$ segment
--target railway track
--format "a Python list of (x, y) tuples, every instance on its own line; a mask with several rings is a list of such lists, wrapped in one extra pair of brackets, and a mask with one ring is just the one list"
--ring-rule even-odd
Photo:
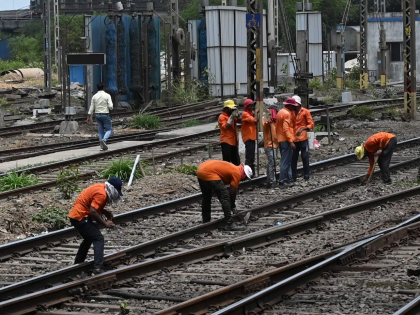
[[(217, 300), (227, 299), (229, 304), (235, 300), (235, 296), (213, 290), (230, 285), (235, 286), (239, 283), (263, 272), (272, 272), (276, 266), (298, 262), (303, 258), (328, 253), (334, 243), (341, 247), (369, 236), (373, 233), (381, 233), (392, 226), (392, 219), (396, 210), (405, 212), (399, 219), (407, 219), (417, 207), (416, 200), (408, 197), (419, 194), (420, 188), (416, 187), (408, 190), (345, 207), (315, 214), (302, 219), (261, 231), (257, 231), (231, 239), (217, 231), (208, 232), (203, 238), (196, 237), (175, 247), (179, 252), (168, 249), (165, 256), (142, 262), (138, 262), (132, 257), (132, 264), (116, 269), (94, 277), (81, 279), (65, 279), (70, 282), (0, 303), (4, 314), (9, 314), (8, 310), (13, 309), (14, 314), (20, 314), (35, 309), (33, 303), (50, 305), (65, 302), (63, 311), (53, 310), (44, 313), (63, 314), (73, 314), (69, 311), (82, 308), (101, 310), (93, 313), (102, 313), (105, 308), (119, 299), (130, 299), (129, 306), (148, 314), (155, 313), (164, 308), (172, 306), (170, 310), (161, 311), (161, 314), (193, 313), (198, 314), (217, 310), (218, 306), (203, 300), (212, 296)], [(246, 301), (245, 296), (257, 288), (266, 287), (273, 283), (265, 274), (265, 279), (251, 282), (240, 298)], [(177, 305), (180, 301), (192, 299), (201, 300), (200, 307), (190, 301)], [(353, 259), (347, 257), (343, 262), (351, 262)], [(78, 296), (74, 305), (68, 303)], [(393, 206), (388, 203), (397, 201), (401, 202)], [(210, 295), (202, 297), (206, 292)], [(401, 209), (401, 203), (406, 206)], [(416, 217), (411, 222), (420, 218)]]
[[(143, 222), (137, 219), (144, 217), (145, 211), (142, 212), (143, 216), (138, 213), (129, 219), (126, 214), (124, 221), (123, 215), (116, 218), (116, 223), (127, 222), (127, 226), (131, 225), (131, 231), (138, 231), (144, 229), (160, 226), (167, 227), (172, 231), (176, 228), (170, 223), (176, 215), (183, 215), (181, 221), (185, 224), (181, 225), (181, 230), (187, 230), (183, 232), (179, 232), (174, 235), (168, 235), (154, 241), (150, 241), (136, 246), (129, 251), (114, 254), (107, 258), (108, 264), (116, 266), (121, 265), (121, 261), (127, 262), (162, 255), (166, 255), (193, 247), (196, 248), (203, 246), (203, 241), (198, 237), (193, 238), (196, 234), (209, 233), (209, 237), (213, 243), (227, 237), (223, 232), (220, 234), (216, 233), (217, 229), (222, 224), (221, 219), (208, 224), (187, 229), (188, 223), (193, 224), (199, 220), (199, 207), (182, 209), (166, 216), (169, 221), (163, 223), (161, 220), (148, 220)], [(290, 197), (252, 210), (251, 224), (248, 232), (259, 231), (271, 227), (277, 222), (286, 222), (307, 215), (308, 209), (312, 209), (309, 213), (314, 216), (313, 209), (323, 210), (325, 210), (325, 205), (330, 209), (334, 206), (342, 206), (345, 201), (337, 204), (337, 192), (339, 192), (351, 183), (356, 183), (358, 179), (354, 178), (344, 182), (340, 182), (329, 187), (320, 188), (318, 191), (310, 190), (303, 196)], [(1, 289), (1, 296), (15, 296), (21, 294), (30, 287), (30, 290), (38, 290), (47, 284), (55, 287), (64, 278), (68, 279), (73, 278), (82, 271), (88, 272), (88, 263), (85, 264), (66, 268), (57, 272), (48, 279), (41, 278), (28, 280), (29, 284), (24, 282)], [(127, 235), (131, 233), (124, 228), (123, 230), (108, 231), (110, 234), (106, 237), (113, 242), (116, 240), (127, 240)], [(252, 201), (258, 198), (264, 200), (255, 189), (255, 187), (251, 187), (249, 192), (244, 193), (243, 196), (247, 200), (243, 200), (244, 205), (252, 206)], [(68, 257), (74, 255), (74, 250), (77, 245), (69, 243), (68, 246), (60, 244), (59, 249), (61, 256), (60, 261), (64, 261), (64, 257)], [(304, 206), (291, 209), (285, 208), (314, 196), (320, 196), (325, 199), (321, 208), (320, 201), (316, 200)], [(354, 202), (359, 199), (349, 198), (355, 194), (348, 189), (346, 194), (343, 196), (347, 202)], [(42, 252), (39, 252), (35, 257), (31, 257), (32, 263), (38, 259), (42, 260), (47, 258), (42, 258)], [(407, 161), (401, 165), (413, 167), (413, 161)], [(157, 230), (155, 235), (162, 235), (169, 231)], [(268, 195), (264, 202), (275, 199), (274, 195)], [(257, 243), (268, 237), (264, 233), (256, 242)], [(146, 240), (150, 240), (150, 234), (147, 230), (143, 236), (146, 236)], [(141, 239), (138, 232), (134, 234), (137, 242)], [(47, 253), (47, 255), (54, 255), (52, 260), (57, 259), (57, 251), (55, 254), (51, 253)], [(349, 169), (350, 174), (354, 174), (357, 167)], [(379, 191), (371, 191), (370, 197), (375, 196)], [(404, 172), (397, 176), (408, 177), (407, 173)], [(329, 196), (325, 194), (329, 191), (336, 192)], [(230, 251), (234, 252), (236, 249), (230, 245)], [(360, 187), (352, 187), (357, 192)], [(8, 250), (9, 254), (13, 251), (9, 246)], [(175, 209), (172, 207), (166, 205), (167, 209)], [(282, 206), (283, 211), (276, 211)], [(284, 231), (277, 236), (284, 236)], [(415, 177), (416, 171), (410, 177)], [(149, 209), (148, 215), (150, 215), (152, 209)], [(136, 217), (136, 221), (132, 222), (134, 217)], [(17, 264), (22, 265), (18, 259)], [(116, 245), (110, 243), (111, 247)], [(52, 247), (47, 250), (52, 251)], [(41, 263), (45, 264), (46, 260)], [(163, 217), (159, 215), (159, 219)], [(1, 246), (6, 250), (5, 246)], [(242, 249), (241, 244), (239, 249)], [(262, 234), (263, 232), (256, 232)]]

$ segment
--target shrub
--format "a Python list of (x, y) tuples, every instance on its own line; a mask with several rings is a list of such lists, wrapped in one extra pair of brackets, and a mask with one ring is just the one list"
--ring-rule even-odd
[(357, 118), (364, 119), (372, 120), (374, 119), (373, 110), (371, 107), (364, 105), (360, 106), (357, 106), (351, 110), (351, 114), (352, 116)]
[(7, 98), (0, 98), (0, 105), (5, 105), (9, 102), (7, 102)]
[(309, 81), (309, 88), (316, 90), (317, 90), (321, 89), (322, 85), (323, 84), (319, 81), (321, 80), (315, 79), (313, 79)]
[[(107, 179), (111, 177), (119, 177), (122, 181), (126, 181), (127, 182), (130, 178), (131, 174), (134, 164), (134, 162), (122, 159), (116, 161), (112, 161), (110, 166), (106, 169), (101, 172), (101, 176), (102, 176)], [(134, 177), (135, 179), (143, 177), (138, 167), (135, 172)], [(141, 162), (143, 166), (144, 161), (139, 161)]]
[(39, 183), (39, 179), (34, 175), (32, 174), (28, 174), (28, 175), (24, 173), (19, 174), (14, 171), (12, 171), (12, 172), (0, 178), (0, 190), (1, 192), (13, 190), (37, 184)]
[(70, 199), (73, 195), (79, 188), (77, 184), (77, 182), (79, 178), (79, 171), (78, 167), (70, 167), (66, 169), (61, 169), (59, 174), (57, 178), (57, 187), (60, 192), (61, 192), (64, 199)]
[(202, 123), (198, 120), (189, 120), (184, 122), (180, 125), (183, 127), (189, 127), (199, 125)]
[(197, 167), (193, 165), (187, 165), (185, 164), (175, 169), (175, 171), (188, 175), (196, 175), (197, 171)]
[(160, 119), (158, 116), (145, 114), (141, 114), (133, 117), (133, 120), (130, 125), (134, 128), (143, 129), (157, 129), (161, 127)]
[(68, 226), (69, 226), (69, 221), (67, 217), (69, 212), (63, 209), (55, 208), (46, 208), (41, 211), (41, 213), (32, 215), (32, 220), (46, 225), (50, 230), (57, 230), (62, 229)]

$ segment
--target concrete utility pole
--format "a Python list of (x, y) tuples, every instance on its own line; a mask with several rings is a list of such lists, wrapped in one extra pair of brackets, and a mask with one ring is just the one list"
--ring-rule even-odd
[(360, 89), (365, 90), (368, 86), (368, 77), (367, 54), (367, 23), (368, 7), (367, 0), (361, 0), (360, 3), (360, 53), (359, 57), (360, 73)]
[(378, 60), (380, 73), (381, 85), (382, 86), (386, 86), (386, 53), (387, 49), (386, 38), (386, 33), (383, 24), (382, 20), (380, 23), (380, 40), (379, 44), (380, 48), (380, 52)]
[(337, 60), (336, 64), (337, 66), (337, 88), (342, 89), (344, 88), (344, 81), (343, 52), (343, 40), (342, 31), (337, 29), (336, 34), (336, 42)]
[(416, 115), (416, 43), (415, 20), (415, 15), (416, 5), (415, 0), (403, 0), (403, 10), (404, 44), (404, 106), (405, 112), (410, 114), (411, 118), (415, 119)]
[(178, 2), (178, 0), (170, 0), (170, 13), (171, 22), (172, 56), (172, 64), (173, 78), (175, 82), (180, 82), (181, 78), (180, 50), (181, 39), (182, 41), (185, 38), (181, 38), (179, 31)]
[(43, 7), (43, 18), (44, 24), (43, 22), (44, 30), (44, 93), (50, 94), (51, 90), (51, 73), (52, 75), (51, 66), (51, 34), (50, 30), (51, 24), (50, 0), (44, 0)]

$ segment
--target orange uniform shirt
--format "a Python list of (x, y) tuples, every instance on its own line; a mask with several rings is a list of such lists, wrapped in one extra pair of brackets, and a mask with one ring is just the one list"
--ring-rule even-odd
[(301, 135), (297, 137), (297, 132), (302, 128), (306, 127), (310, 129), (311, 130), (314, 126), (314, 122), (311, 114), (309, 110), (303, 107), (302, 107), (299, 112), (296, 116), (295, 127), (294, 129), (295, 133), (295, 142), (297, 142), (304, 141), (308, 139), (307, 131), (306, 130), (302, 131)]
[(214, 160), (210, 160), (201, 164), (198, 168), (197, 173), (197, 177), (202, 180), (207, 181), (222, 180), (225, 185), (229, 184), (238, 189), (241, 178), (241, 166), (237, 166), (228, 162), (224, 161)]
[(294, 126), (295, 124), (295, 112), (290, 111), (290, 110), (285, 107), (284, 108), (280, 110), (277, 114), (276, 119), (276, 125), (277, 139), (279, 143), (287, 141), (288, 142), (294, 142), (295, 140)]
[(373, 170), (374, 160), (374, 154), (380, 149), (382, 149), (386, 147), (391, 139), (395, 137), (393, 134), (384, 132), (380, 132), (380, 133), (375, 134), (368, 138), (368, 139), (364, 145), (365, 150), (368, 152), (370, 167), (367, 174), (371, 174)]
[[(277, 134), (276, 131), (276, 124), (264, 120), (266, 119), (262, 118), (263, 126), (264, 147), (265, 150), (269, 147), (278, 148)], [(270, 134), (270, 130), (271, 128), (271, 132)]]
[(220, 143), (227, 143), (233, 146), (237, 146), (238, 144), (237, 140), (238, 138), (238, 128), (237, 128), (235, 123), (228, 127), (227, 129), (227, 122), (229, 118), (229, 116), (227, 113), (223, 112), (218, 118), (218, 122), (221, 134), (220, 135)]
[(99, 214), (101, 214), (106, 204), (107, 198), (105, 187), (105, 184), (95, 184), (90, 186), (83, 190), (77, 198), (72, 208), (69, 213), (68, 217), (79, 221), (84, 218), (89, 216), (89, 211), (91, 206), (97, 210)]
[(248, 112), (244, 111), (242, 115), (242, 125), (241, 127), (243, 143), (249, 140), (257, 140), (257, 132), (256, 121), (253, 115), (252, 115)]

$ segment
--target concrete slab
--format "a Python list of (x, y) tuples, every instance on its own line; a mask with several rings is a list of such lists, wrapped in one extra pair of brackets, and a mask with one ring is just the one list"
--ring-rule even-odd
[(212, 123), (211, 123), (195, 126), (183, 128), (167, 132), (159, 133), (154, 137), (157, 139), (165, 139), (183, 136), (197, 133), (207, 131), (214, 130), (218, 126), (218, 122), (214, 122)]
[[(98, 146), (90, 147), (82, 149), (72, 150), (53, 153), (30, 158), (12, 161), (8, 162), (0, 163), (0, 172), (6, 172), (17, 167), (22, 167), (35, 164), (66, 160), (74, 158), (96, 154), (100, 152), (100, 147), (98, 141)], [(150, 141), (125, 141), (121, 142), (108, 144), (108, 151), (139, 145), (152, 142)]]

